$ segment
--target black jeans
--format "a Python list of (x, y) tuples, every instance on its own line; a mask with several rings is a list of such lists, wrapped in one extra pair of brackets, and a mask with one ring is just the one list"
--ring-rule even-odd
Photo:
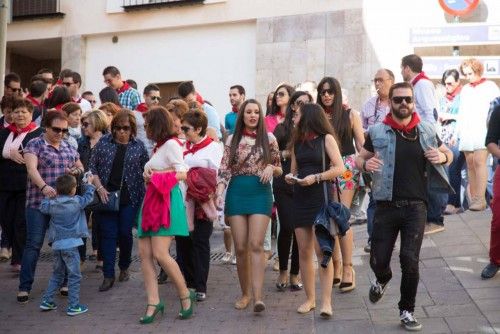
[(213, 223), (206, 220), (194, 219), (194, 230), (186, 237), (176, 237), (176, 243), (177, 261), (186, 281), (187, 287), (194, 289), (198, 292), (206, 293), (207, 289), (207, 283), (209, 271), (210, 259), (210, 242), (209, 240), (213, 230)]
[(299, 260), (298, 247), (294, 231), (294, 217), (292, 207), (293, 209), (293, 194), (282, 190), (275, 190), (274, 193), (277, 210), (279, 219), (280, 229), (277, 242), (279, 265), (280, 272), (288, 270), (288, 262), (290, 251), (290, 246), (292, 246), (290, 275), (299, 275)]
[(11, 264), (21, 264), (23, 254), (26, 241), (26, 222), (25, 213), (26, 191), (22, 190), (23, 191), (4, 191), (0, 192), (0, 224), (2, 228), (2, 247), (8, 248), (12, 248), (12, 255)]
[(419, 257), (427, 215), (427, 209), (425, 203), (420, 201), (412, 201), (405, 203), (401, 201), (399, 202), (377, 202), (375, 213), (374, 223), (371, 241), (371, 246), (370, 265), (379, 283), (386, 284), (392, 277), (392, 272), (390, 266), (390, 262), (394, 246), (399, 232), (401, 233), (400, 261), (402, 276), (400, 289), (401, 297), (400, 301), (398, 305), (400, 310), (414, 311), (415, 300), (419, 278)]

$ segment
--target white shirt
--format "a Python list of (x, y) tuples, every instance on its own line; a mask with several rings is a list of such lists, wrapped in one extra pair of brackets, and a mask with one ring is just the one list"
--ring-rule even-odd
[(175, 139), (170, 139), (165, 143), (152, 155), (150, 159), (145, 166), (145, 170), (149, 169), (154, 170), (160, 171), (170, 169), (172, 169), (178, 172), (185, 172), (190, 168), (184, 163), (183, 154), (183, 148)]
[[(217, 171), (220, 167), (223, 154), (223, 149), (221, 145), (217, 142), (213, 142), (205, 147), (195, 152), (194, 154), (190, 153), (185, 156), (184, 159), (185, 164), (190, 168), (198, 167), (207, 168), (213, 169)], [(202, 140), (206, 138), (205, 136)]]

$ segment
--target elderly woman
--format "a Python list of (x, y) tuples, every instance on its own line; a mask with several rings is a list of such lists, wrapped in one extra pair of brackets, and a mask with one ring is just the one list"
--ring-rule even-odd
[(119, 211), (103, 211), (95, 214), (99, 222), (99, 230), (101, 241), (104, 279), (98, 291), (106, 291), (112, 288), (115, 280), (115, 262), (117, 240), (119, 247), (119, 263), (120, 273), (118, 279), (121, 282), (129, 280), (129, 274), (128, 269), (131, 262), (131, 255), (133, 242), (132, 233), (132, 227), (145, 192), (142, 175), (144, 166), (148, 159), (148, 155), (143, 143), (136, 139), (136, 122), (132, 111), (123, 108), (116, 114), (111, 123), (111, 133), (104, 135), (94, 147), (90, 160), (90, 169), (94, 176), (94, 183), (97, 192), (102, 202), (107, 204), (110, 192), (120, 190)]
[[(179, 183), (186, 179), (186, 173), (188, 169), (183, 160), (183, 149), (178, 143), (174, 130), (173, 121), (168, 111), (163, 107), (152, 107), (146, 115), (145, 124), (148, 138), (156, 142), (151, 159), (147, 162), (144, 172), (144, 178), (148, 186), (146, 195), (138, 224), (139, 250), (146, 291), (148, 300), (145, 315), (140, 318), (140, 323), (145, 324), (153, 322), (156, 315), (164, 310), (164, 305), (159, 296), (154, 260), (156, 260), (172, 280), (174, 284), (181, 302), (180, 319), (186, 319), (192, 316), (195, 297), (194, 293), (187, 288), (185, 280), (177, 263), (169, 254), (170, 244), (175, 236), (188, 236), (188, 229), (183, 198)], [(155, 193), (160, 195), (155, 197)], [(167, 197), (168, 201), (163, 200)]]
[(25, 210), (26, 194), (27, 172), (26, 166), (22, 151), (30, 140), (41, 135), (42, 131), (32, 120), (33, 112), (33, 106), (29, 100), (23, 99), (16, 99), (13, 104), (12, 123), (6, 128), (0, 130), (0, 152), (2, 152), (0, 159), (0, 212), (2, 213), (0, 220), (2, 231), (6, 233), (7, 239), (11, 241), (12, 254), (11, 263), (13, 271), (20, 271), (21, 260), (26, 238), (26, 229)]
[(196, 290), (196, 299), (203, 302), (206, 298), (207, 282), (209, 270), (210, 254), (210, 244), (209, 240), (213, 230), (213, 221), (218, 216), (213, 201), (213, 196), (215, 192), (217, 171), (220, 166), (222, 157), (222, 148), (206, 134), (208, 122), (205, 113), (199, 110), (192, 110), (183, 115), (181, 128), (186, 137), (186, 149), (184, 153), (185, 162), (189, 169), (187, 183), (187, 201), (193, 203), (194, 214), (193, 229), (189, 237), (176, 237), (177, 253), (181, 258), (181, 269), (187, 282), (188, 287)]
[(495, 98), (500, 95), (500, 91), (495, 83), (482, 77), (484, 69), (483, 64), (477, 59), (471, 58), (463, 61), (459, 68), (461, 72), (470, 83), (464, 86), (461, 92), (457, 124), (458, 128), (459, 150), (465, 154), (470, 191), (471, 201), (469, 209), (473, 211), (481, 211), (487, 208), (485, 196), (487, 181), (487, 162), (488, 152), (485, 145), (485, 141), (487, 130), (487, 119), (491, 101)]
[[(95, 146), (106, 131), (108, 126), (106, 116), (101, 110), (94, 110), (94, 111), (83, 113), (81, 125), (83, 135), (78, 142), (78, 152), (85, 171), (89, 170), (90, 159)], [(98, 243), (98, 223), (94, 216), (92, 222), (92, 244), (93, 252), (91, 260), (97, 259)], [(79, 249), (82, 262), (86, 258), (86, 245), (83, 245), (83, 247)], [(90, 211), (86, 211), (88, 221), (90, 217)]]
[(68, 121), (66, 115), (58, 111), (49, 111), (44, 118), (45, 133), (29, 142), (24, 149), (24, 158), (28, 174), (26, 206), (26, 218), (27, 238), (22, 260), (19, 290), (17, 297), (18, 302), (27, 303), (34, 279), (34, 275), (41, 247), (42, 247), (46, 231), (49, 225), (50, 217), (41, 213), (39, 207), (43, 197), (56, 197), (55, 182), (58, 177), (69, 172), (73, 174), (80, 174), (83, 170), (77, 151), (63, 139), (68, 132)]

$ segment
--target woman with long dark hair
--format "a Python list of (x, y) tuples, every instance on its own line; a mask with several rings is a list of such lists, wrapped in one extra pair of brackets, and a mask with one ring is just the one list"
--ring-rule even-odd
[(294, 92), (294, 88), (292, 86), (285, 84), (280, 84), (277, 88), (272, 97), (270, 114), (265, 117), (265, 124), (268, 132), (273, 132), (276, 126), (284, 121), (285, 117), (286, 110), (291, 96)]
[(46, 104), (48, 110), (54, 109), (60, 111), (62, 110), (63, 105), (69, 102), (72, 102), (71, 96), (69, 91), (67, 87), (63, 86), (56, 86), (51, 93), (50, 97), (47, 99)]
[[(336, 186), (340, 186), (340, 197), (339, 201), (350, 209), (354, 195), (359, 184), (360, 173), (355, 166), (355, 157), (356, 149), (359, 151), (364, 143), (364, 133), (361, 120), (359, 114), (353, 111), (347, 106), (343, 105), (342, 91), (338, 80), (331, 77), (325, 77), (319, 82), (317, 100), (319, 105), (324, 109), (327, 116), (331, 123), (339, 141), (340, 151), (345, 167), (344, 173), (337, 178)], [(355, 287), (355, 274), (352, 264), (352, 254), (354, 246), (353, 241), (353, 232), (350, 228), (345, 236), (341, 237), (339, 241), (342, 258), (342, 265), (340, 264), (339, 247), (333, 257), (334, 269), (335, 273), (334, 278), (334, 285), (339, 287), (341, 292), (347, 292), (352, 291)], [(342, 270), (342, 278), (339, 277)]]
[(242, 297), (235, 302), (235, 308), (241, 310), (247, 307), (251, 299), (251, 291), (253, 291), (254, 305), (254, 312), (261, 312), (265, 310), (265, 305), (262, 300), (262, 291), (264, 276), (265, 264), (263, 244), (266, 231), (272, 211), (272, 193), (270, 181), (274, 177), (281, 175), (282, 171), (280, 162), (278, 145), (273, 135), (267, 133), (264, 123), (264, 115), (260, 103), (253, 99), (249, 99), (243, 103), (236, 122), (235, 131), (227, 140), (219, 173), (217, 191), (217, 206), (222, 208), (224, 188), (228, 187), (225, 199), (225, 214), (229, 219), (236, 252), (238, 276), (242, 293)]
[[(279, 219), (280, 226), (277, 243), (280, 274), (277, 281), (276, 286), (279, 291), (285, 291), (289, 284), (292, 291), (301, 290), (302, 286), (298, 277), (299, 271), (299, 258), (297, 242), (294, 233), (294, 226), (293, 203), (293, 186), (285, 182), (284, 176), (275, 177), (273, 183), (273, 191)], [(277, 140), (280, 152), (280, 158), (284, 175), (290, 173), (291, 155), (288, 145), (291, 139), (294, 125), (292, 118), (297, 109), (305, 103), (310, 103), (314, 100), (309, 93), (301, 91), (297, 91), (290, 98), (285, 115), (285, 120), (276, 126), (274, 133)], [(291, 244), (292, 249), (290, 275), (288, 280), (288, 262)]]
[[(318, 259), (323, 256), (314, 234), (313, 224), (317, 214), (325, 203), (323, 183), (334, 179), (343, 173), (344, 167), (333, 129), (328, 121), (322, 108), (317, 104), (304, 104), (294, 112), (295, 131), (289, 146), (291, 151), (291, 164), (290, 173), (285, 176), (286, 183), (295, 184), (293, 196), (293, 203), (295, 234), (297, 238), (301, 274), (307, 299), (296, 311), (301, 314), (305, 314), (314, 309), (316, 304), (315, 293), (315, 275), (313, 259), (313, 253), (315, 249)], [(331, 297), (332, 293), (333, 269), (331, 260), (326, 268), (320, 267), (319, 272), (321, 288), (321, 306), (320, 313), (321, 317), (331, 317), (332, 313)], [(325, 169), (323, 169), (323, 148), (325, 153)], [(298, 177), (298, 182), (293, 176)], [(327, 187), (329, 193), (331, 187)]]

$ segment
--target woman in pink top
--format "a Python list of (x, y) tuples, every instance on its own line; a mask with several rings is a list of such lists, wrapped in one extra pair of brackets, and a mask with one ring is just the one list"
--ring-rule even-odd
[(285, 114), (286, 110), (290, 97), (294, 93), (294, 89), (292, 86), (285, 84), (280, 84), (276, 90), (273, 96), (270, 114), (265, 117), (265, 123), (267, 131), (272, 133), (278, 124), (282, 123), (285, 118)]

